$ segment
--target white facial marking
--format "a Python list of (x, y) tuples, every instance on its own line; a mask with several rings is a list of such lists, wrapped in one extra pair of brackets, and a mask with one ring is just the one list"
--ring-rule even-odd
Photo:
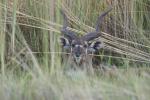
[(80, 63), (81, 59), (81, 57), (75, 57), (76, 62), (79, 63)]
[(81, 45), (75, 45), (75, 47), (79, 47)]
[(80, 45), (81, 48), (83, 48), (83, 45)]
[(79, 47), (83, 48), (83, 45), (75, 45), (75, 47)]

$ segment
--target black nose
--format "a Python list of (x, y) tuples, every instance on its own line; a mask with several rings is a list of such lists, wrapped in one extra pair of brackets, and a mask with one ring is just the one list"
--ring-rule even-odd
[(76, 53), (76, 57), (80, 57), (81, 54), (80, 53)]

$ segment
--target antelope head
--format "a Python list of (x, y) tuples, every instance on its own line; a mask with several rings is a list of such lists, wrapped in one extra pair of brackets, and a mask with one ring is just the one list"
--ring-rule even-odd
[[(60, 38), (63, 49), (64, 49), (68, 52), (66, 53), (71, 53), (71, 56), (74, 61), (77, 65), (81, 65), (82, 63), (86, 61), (86, 60), (89, 56), (87, 55), (92, 54), (96, 52), (104, 46), (102, 45), (101, 41), (98, 41), (90, 42), (96, 38), (100, 37), (101, 35), (100, 30), (100, 26), (102, 21), (105, 15), (106, 16), (112, 9), (112, 8), (110, 9), (103, 13), (98, 17), (96, 25), (95, 30), (94, 32), (90, 32), (83, 36), (79, 37), (73, 32), (67, 29), (68, 24), (68, 20), (67, 17), (63, 11), (62, 12), (62, 13), (64, 20), (63, 26), (61, 32), (63, 36)], [(90, 57), (92, 57), (91, 55)]]

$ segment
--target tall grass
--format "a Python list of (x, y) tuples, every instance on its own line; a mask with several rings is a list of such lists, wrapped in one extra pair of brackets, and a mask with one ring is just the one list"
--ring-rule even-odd
[[(0, 99), (5, 100), (23, 100), (21, 99), (30, 100), (36, 99), (43, 100), (71, 100), (69, 99), (78, 100), (111, 100), (130, 99), (149, 100), (150, 87), (149, 84), (150, 80), (149, 74), (150, 72), (149, 67), (150, 53), (149, 29), (150, 25), (149, 0), (24, 0), (0, 0), (0, 76)], [(101, 27), (102, 35), (99, 39), (103, 41), (105, 48), (100, 51), (100, 55), (96, 55), (105, 66), (110, 67), (107, 72), (101, 72), (93, 76), (87, 75), (82, 71), (73, 72), (75, 71), (64, 72), (64, 67), (61, 61), (61, 49), (58, 40), (61, 34), (60, 30), (62, 26), (63, 19), (60, 12), (60, 9), (64, 9), (70, 21), (70, 25), (69, 29), (75, 32), (79, 35), (82, 35), (94, 30), (96, 20), (100, 13), (106, 10), (111, 5), (113, 5), (113, 9), (107, 17), (105, 18)], [(110, 69), (115, 66), (119, 69)]]

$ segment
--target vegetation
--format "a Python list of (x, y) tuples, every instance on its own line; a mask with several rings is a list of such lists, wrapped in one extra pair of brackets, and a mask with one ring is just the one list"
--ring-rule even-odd
[[(150, 68), (149, 70), (150, 62), (150, 41), (149, 37), (150, 21), (150, 1), (148, 0), (0, 0), (0, 85), (0, 99), (3, 100), (70, 100), (134, 100), (148, 100), (150, 92)], [(103, 40), (105, 46), (104, 50), (101, 50), (99, 56), (102, 63), (110, 68), (107, 72), (101, 72), (97, 75), (87, 75), (82, 71), (72, 71), (64, 72), (61, 60), (61, 49), (58, 40), (61, 34), (60, 31), (63, 22), (60, 9), (64, 9), (70, 21), (70, 29), (80, 35), (84, 34), (93, 30), (96, 20), (100, 13), (108, 9), (111, 5), (114, 8), (111, 12), (105, 19), (102, 26), (102, 35), (99, 39)], [(112, 69), (113, 65), (117, 67), (117, 69)]]

